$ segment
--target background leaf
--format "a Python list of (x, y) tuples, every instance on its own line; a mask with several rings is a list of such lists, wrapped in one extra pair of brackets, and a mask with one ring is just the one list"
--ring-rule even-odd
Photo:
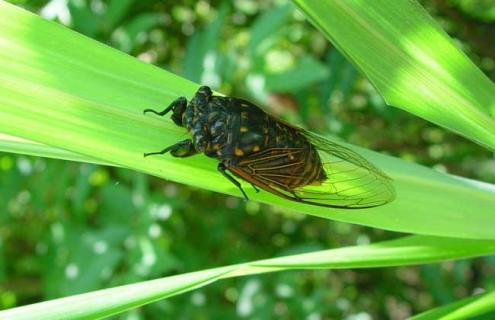
[(440, 319), (444, 320), (467, 319), (482, 315), (488, 312), (495, 310), (495, 292), (490, 292), (488, 293), (479, 295), (460, 300), (450, 304), (433, 309), (410, 318), (412, 320), (433, 320)]
[(389, 104), (415, 114), (432, 122), (445, 127), (495, 151), (495, 86), (453, 43), (447, 35), (416, 1), (360, 1), (320, 1), (294, 0), (301, 10), (305, 12), (314, 25), (320, 29), (370, 80)]
[[(461, 258), (491, 253), (495, 252), (495, 241), (464, 240), (418, 236), (413, 236), (370, 245), (336, 249), (253, 262), (201, 271), (113, 288), (35, 304), (0, 312), (0, 316), (14, 320), (29, 319), (35, 314), (38, 319), (72, 319), (104, 317), (115, 314), (161, 299), (176, 295), (211, 283), (220, 279), (289, 269), (342, 268), (365, 268), (404, 265), (433, 262), (446, 259)], [(478, 304), (483, 303), (478, 299)]]

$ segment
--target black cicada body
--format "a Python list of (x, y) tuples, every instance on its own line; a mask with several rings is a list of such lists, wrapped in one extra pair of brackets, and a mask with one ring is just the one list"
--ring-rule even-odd
[(186, 157), (201, 153), (219, 160), (218, 171), (238, 187), (247, 200), (247, 197), (240, 184), (229, 172), (257, 187), (287, 199), (315, 205), (340, 208), (366, 208), (382, 205), (393, 200), (395, 193), (390, 180), (384, 173), (358, 154), (346, 148), (317, 135), (279, 120), (268, 114), (252, 103), (238, 98), (215, 96), (208, 86), (202, 86), (188, 104), (184, 96), (177, 99), (161, 113), (147, 108), (144, 112), (151, 112), (162, 116), (172, 111), (171, 119), (179, 126), (185, 127), (191, 135), (191, 139), (181, 141), (158, 152), (146, 153), (145, 156), (170, 152), (174, 157)]

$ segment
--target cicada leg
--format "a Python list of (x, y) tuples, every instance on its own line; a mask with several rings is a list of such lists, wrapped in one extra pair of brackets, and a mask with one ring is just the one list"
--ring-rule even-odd
[(175, 100), (166, 108), (162, 111), (158, 111), (151, 109), (147, 109), (143, 110), (143, 114), (149, 113), (153, 113), (157, 115), (162, 116), (166, 115), (168, 112), (172, 111), (173, 113), (171, 117), (175, 124), (179, 126), (183, 126), (182, 120), (182, 116), (187, 106), (187, 99), (184, 97), (180, 97)]
[(233, 177), (226, 172), (226, 168), (224, 164), (223, 163), (219, 163), (217, 167), (218, 171), (231, 182), (237, 187), (238, 187), (241, 192), (246, 200), (250, 200), (249, 199), (246, 194), (242, 188), (240, 183)]
[(253, 188), (256, 192), (257, 193), (259, 193), (260, 189), (259, 191), (259, 188), (256, 187), (256, 184), (255, 186), (252, 182), (251, 184)]
[(188, 139), (179, 142), (162, 150), (157, 152), (145, 153), (144, 152), (144, 157), (145, 157), (153, 155), (161, 155), (166, 153), (169, 152), (175, 157), (188, 157), (197, 154), (198, 152), (194, 147), (192, 140)]

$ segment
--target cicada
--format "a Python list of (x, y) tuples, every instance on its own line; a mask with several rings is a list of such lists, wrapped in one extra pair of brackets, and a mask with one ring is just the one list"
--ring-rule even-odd
[(348, 148), (303, 129), (284, 122), (265, 112), (254, 104), (242, 99), (214, 95), (209, 87), (202, 85), (189, 103), (185, 97), (179, 97), (161, 112), (149, 109), (143, 111), (163, 116), (172, 111), (171, 119), (177, 125), (186, 128), (192, 138), (181, 141), (158, 152), (145, 153), (144, 156), (170, 153), (175, 157), (188, 157), (200, 153), (219, 160), (218, 171), (238, 188), (244, 197), (248, 198), (236, 177), (251, 183), (256, 190), (259, 188), (284, 198), (308, 204), (336, 208), (368, 208), (382, 205), (394, 200), (395, 194), (391, 181), (387, 175), (364, 158)]

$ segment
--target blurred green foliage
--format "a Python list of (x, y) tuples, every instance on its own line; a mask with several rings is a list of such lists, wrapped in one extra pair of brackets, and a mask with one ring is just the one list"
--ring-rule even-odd
[[(385, 231), (328, 221), (171, 183), (122, 169), (0, 153), (0, 309), (111, 286), (240, 262), (314, 250), (373, 242), (401, 236)], [(249, 98), (277, 115), (317, 131), (334, 134), (353, 143), (381, 151), (440, 170), (484, 181), (495, 182), (495, 161), (493, 155), (473, 143), (395, 108), (387, 107), (371, 85), (287, 1), (230, 1), (78, 0), (18, 0), (13, 2), (139, 58), (231, 95)], [(288, 272), (226, 280), (194, 292), (155, 303), (120, 317), (126, 319), (224, 319), (237, 318), (260, 319), (278, 317), (294, 319), (399, 319), (466, 296), (478, 291), (495, 289), (495, 261), (493, 257), (415, 267), (356, 270)], [(423, 4), (489, 77), (495, 78), (495, 44), (492, 40), (495, 29), (495, 1), (453, 0), (423, 0)]]

